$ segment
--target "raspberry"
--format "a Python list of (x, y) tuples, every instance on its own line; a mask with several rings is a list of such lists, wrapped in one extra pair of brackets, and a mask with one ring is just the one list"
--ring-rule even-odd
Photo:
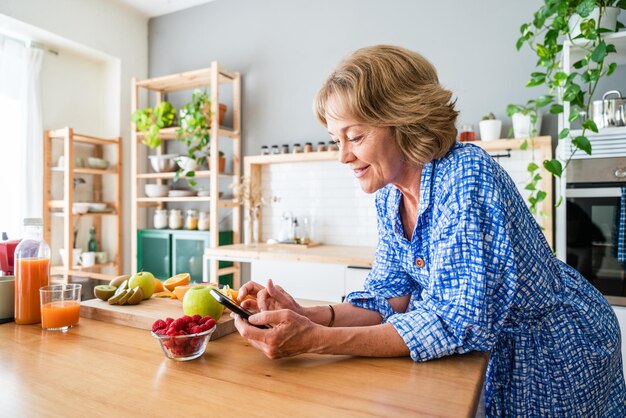
[(205, 330), (202, 327), (202, 326), (197, 325), (192, 328), (191, 329), (191, 333), (196, 334), (201, 332)]
[(166, 326), (170, 327), (170, 324), (174, 322), (174, 319), (169, 317), (168, 316), (165, 320)]
[(196, 322), (189, 322), (191, 323), (187, 324), (187, 329), (188, 331), (192, 329), (194, 327), (198, 325)]
[(158, 335), (166, 335), (166, 333), (167, 329), (165, 328), (160, 328), (162, 329), (157, 329), (157, 330), (153, 332)]
[(177, 333), (176, 329), (172, 328), (169, 328), (166, 332), (165, 334), (169, 336), (173, 336), (177, 335)]
[(193, 322), (197, 322), (196, 323), (202, 318), (201, 315), (197, 314), (194, 314), (192, 318)]
[(182, 330), (185, 326), (186, 324), (183, 318), (178, 318), (180, 319), (176, 319), (171, 325), (174, 329), (178, 330)]
[(167, 327), (166, 323), (163, 320), (159, 319), (155, 321), (152, 326), (152, 332), (156, 332), (156, 331)]
[(181, 320), (186, 324), (190, 323), (191, 321), (192, 323), (192, 318), (190, 316), (186, 315), (182, 316), (184, 317), (178, 318)]

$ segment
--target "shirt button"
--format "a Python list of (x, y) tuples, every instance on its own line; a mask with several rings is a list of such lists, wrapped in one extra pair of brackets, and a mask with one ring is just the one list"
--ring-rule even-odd
[(423, 268), (425, 265), (425, 263), (423, 259), (421, 258), (417, 258), (416, 257), (415, 264), (418, 268)]

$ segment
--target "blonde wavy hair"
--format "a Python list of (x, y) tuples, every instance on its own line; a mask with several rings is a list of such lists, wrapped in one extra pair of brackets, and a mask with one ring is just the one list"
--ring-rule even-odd
[[(359, 49), (343, 61), (339, 65), (327, 79), (315, 97), (314, 108), (317, 119), (327, 127), (326, 115), (330, 113), (334, 117), (352, 117), (361, 123), (379, 127), (389, 127), (394, 135), (400, 148), (408, 160), (421, 164), (443, 157), (455, 142), (457, 133), (455, 124), (458, 113), (455, 109), (456, 100), (452, 100), (452, 93), (440, 86), (435, 68), (431, 63), (419, 54), (400, 47), (387, 45), (379, 45)], [(329, 108), (328, 103), (332, 97), (340, 110)]]

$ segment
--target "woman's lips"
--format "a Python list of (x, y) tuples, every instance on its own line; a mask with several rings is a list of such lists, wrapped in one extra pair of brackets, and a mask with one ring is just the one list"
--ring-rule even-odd
[(353, 170), (355, 177), (360, 178), (364, 176), (367, 172), (368, 171), (370, 166), (369, 165), (367, 166), (362, 168), (354, 169)]

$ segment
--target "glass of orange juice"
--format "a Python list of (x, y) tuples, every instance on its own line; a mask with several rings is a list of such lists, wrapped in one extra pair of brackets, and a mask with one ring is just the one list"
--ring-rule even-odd
[(66, 331), (70, 328), (78, 324), (80, 311), (81, 288), (81, 284), (57, 284), (46, 286), (40, 288), (41, 312), (41, 323), (43, 329), (54, 331)]

